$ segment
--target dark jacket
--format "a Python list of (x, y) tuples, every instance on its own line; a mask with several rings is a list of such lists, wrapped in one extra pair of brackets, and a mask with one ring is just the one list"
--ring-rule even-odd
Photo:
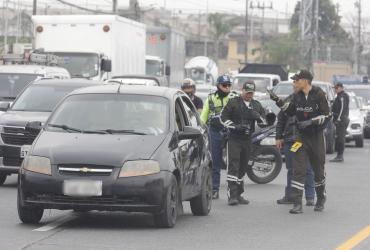
[(229, 101), (222, 111), (221, 114), (221, 121), (224, 126), (229, 129), (232, 135), (241, 135), (234, 129), (239, 125), (243, 125), (247, 126), (251, 135), (255, 130), (255, 124), (256, 120), (252, 117), (254, 117), (252, 113), (253, 111), (258, 113), (264, 120), (265, 116), (265, 111), (260, 102), (256, 100), (251, 100), (249, 109), (244, 102), (243, 98), (239, 96), (229, 100)]
[(336, 121), (344, 121), (348, 120), (349, 112), (349, 95), (343, 91), (338, 94), (334, 101), (332, 109), (333, 116), (333, 120)]
[(291, 101), (289, 103), (285, 102), (285, 104), (282, 108), (288, 116), (296, 116), (296, 120), (299, 122), (302, 121), (306, 121), (311, 119), (322, 115), (325, 116), (325, 122), (319, 125), (312, 124), (304, 129), (298, 131), (302, 134), (314, 134), (318, 132), (323, 131), (327, 124), (331, 118), (331, 114), (329, 106), (325, 93), (321, 88), (316, 86), (312, 86), (312, 88), (307, 97), (307, 99), (302, 91), (293, 94)]
[(199, 110), (203, 108), (203, 103), (202, 99), (195, 95), (191, 95), (193, 96), (190, 96), (190, 98), (197, 110)]

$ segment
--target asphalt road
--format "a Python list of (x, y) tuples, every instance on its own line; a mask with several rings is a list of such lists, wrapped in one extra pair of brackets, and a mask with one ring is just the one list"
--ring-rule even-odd
[(364, 148), (347, 147), (345, 154), (345, 163), (339, 164), (327, 163), (327, 187), (328, 199), (326, 211), (320, 213), (314, 212), (312, 207), (305, 207), (302, 215), (292, 215), (288, 213), (290, 206), (276, 204), (276, 199), (281, 198), (284, 188), (286, 170), (282, 171), (280, 175), (273, 183), (266, 185), (256, 185), (247, 180), (246, 191), (251, 203), (247, 206), (230, 207), (226, 205), (226, 188), (223, 184), (220, 200), (215, 201), (210, 215), (206, 217), (192, 217), (188, 203), (184, 207), (184, 215), (180, 216), (175, 229), (155, 229), (151, 216), (143, 214), (133, 214), (114, 212), (99, 213), (93, 212), (82, 214), (65, 211), (46, 210), (40, 225), (32, 226), (21, 224), (18, 218), (16, 208), (16, 177), (12, 176), (0, 189), (0, 249), (46, 249), (50, 250), (81, 249), (152, 249), (275, 249), (334, 249), (339, 246), (352, 246), (359, 243), (354, 249), (370, 249), (370, 141), (367, 140)]

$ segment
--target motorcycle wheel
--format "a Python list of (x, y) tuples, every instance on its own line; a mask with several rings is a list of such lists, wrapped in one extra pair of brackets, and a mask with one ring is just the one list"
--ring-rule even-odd
[(259, 146), (253, 153), (251, 161), (255, 161), (252, 166), (248, 166), (246, 172), (248, 177), (254, 182), (258, 184), (266, 184), (274, 180), (279, 174), (281, 170), (282, 166), (282, 157), (279, 151), (276, 147), (272, 146)]

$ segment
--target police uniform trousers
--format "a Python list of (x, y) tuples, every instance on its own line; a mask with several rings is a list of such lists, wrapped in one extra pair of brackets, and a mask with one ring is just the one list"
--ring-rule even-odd
[(250, 137), (234, 135), (230, 135), (230, 137), (227, 146), (227, 153), (228, 151), (227, 160), (228, 169), (227, 173), (228, 191), (228, 196), (232, 198), (236, 198), (240, 196), (244, 191), (244, 183), (243, 178), (245, 175), (251, 153), (251, 141)]
[(347, 128), (349, 124), (349, 120), (348, 118), (344, 118), (343, 121), (338, 121), (336, 124), (335, 144), (335, 148), (337, 152), (338, 155), (341, 156), (343, 155), (345, 147), (345, 137)]
[(325, 144), (325, 140), (323, 131), (317, 131), (317, 133), (303, 134), (302, 133), (301, 138), (302, 146), (294, 153), (293, 160), (293, 170), (292, 191), (292, 195), (296, 202), (301, 202), (304, 188), (305, 181), (305, 177), (307, 172), (308, 161), (309, 161), (314, 171), (315, 189), (318, 199), (324, 199), (326, 195), (325, 186), (325, 157), (326, 151)]

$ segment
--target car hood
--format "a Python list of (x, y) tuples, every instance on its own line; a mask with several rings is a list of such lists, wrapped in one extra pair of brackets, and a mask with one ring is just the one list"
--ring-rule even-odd
[(363, 119), (363, 115), (359, 109), (350, 109), (349, 112), (349, 117), (350, 121), (354, 121)]
[(149, 159), (162, 143), (167, 135), (134, 135), (122, 134), (118, 135), (102, 134), (88, 134), (70, 133), (43, 131), (35, 143), (33, 148), (31, 154), (50, 158), (52, 164), (86, 164), (110, 166), (121, 167), (124, 162), (128, 160)]
[(51, 113), (52, 112), (37, 112), (17, 111), (8, 111), (0, 115), (0, 124), (2, 125), (15, 126), (19, 126), (23, 127), (29, 122), (35, 121), (39, 121), (43, 123), (47, 120)]

